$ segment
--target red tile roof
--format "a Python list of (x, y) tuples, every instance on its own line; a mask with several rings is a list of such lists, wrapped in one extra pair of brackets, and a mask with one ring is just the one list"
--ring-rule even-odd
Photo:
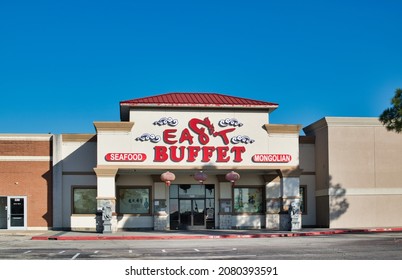
[(123, 101), (120, 102), (120, 106), (139, 107), (148, 107), (152, 106), (162, 107), (166, 106), (171, 107), (171, 106), (184, 107), (230, 107), (245, 108), (274, 109), (278, 107), (278, 104), (269, 102), (261, 101), (245, 98), (236, 97), (217, 93), (168, 93), (159, 95), (135, 99)]
[(267, 112), (271, 112), (277, 108), (278, 104), (269, 102), (261, 101), (245, 98), (236, 97), (217, 93), (168, 93), (164, 94), (141, 98), (123, 101), (120, 102), (120, 117), (122, 121), (129, 121), (129, 112), (130, 108), (140, 107), (144, 108), (155, 107), (170, 107), (193, 108), (216, 108), (229, 109), (236, 108), (243, 109), (245, 108), (255, 110), (263, 110)]

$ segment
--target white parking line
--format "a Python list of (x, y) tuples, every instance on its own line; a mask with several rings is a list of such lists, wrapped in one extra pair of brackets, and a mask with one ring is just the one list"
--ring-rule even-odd
[(61, 251), (57, 254), (61, 254), (65, 253), (65, 251)]
[[(252, 258), (254, 259), (258, 255), (212, 255), (210, 256), (203, 256), (203, 259), (210, 260), (208, 259), (215, 260), (225, 260), (223, 259), (232, 260), (242, 260)], [(168, 259), (177, 260), (197, 260), (201, 258), (198, 256), (172, 256), (172, 257)], [(166, 256), (163, 258), (167, 258)]]
[(201, 251), (198, 249), (194, 249), (194, 251), (199, 252)]
[(73, 260), (77, 258), (80, 254), (81, 253), (78, 253), (74, 255), (71, 260)]
[(95, 251), (94, 254), (96, 254), (100, 251)]
[(22, 254), (27, 254), (31, 252), (31, 250), (29, 250), (25, 252)]
[(167, 252), (164, 248), (162, 251), (163, 253), (167, 253)]

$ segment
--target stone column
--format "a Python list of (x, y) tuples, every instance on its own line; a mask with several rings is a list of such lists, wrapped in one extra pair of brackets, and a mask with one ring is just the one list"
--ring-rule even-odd
[(299, 178), (302, 170), (297, 168), (298, 169), (281, 169), (281, 181), (282, 203), (282, 208), (280, 214), (280, 230), (300, 230), (302, 225), (301, 219), (300, 206), (300, 180)]
[(117, 173), (118, 169), (116, 168), (93, 168), (97, 176), (97, 208), (100, 210), (110, 209), (111, 213), (112, 213), (110, 221), (110, 226), (108, 221), (104, 221), (104, 233), (115, 232), (117, 231), (116, 201), (116, 192), (115, 177)]
[(215, 191), (215, 198), (219, 203), (218, 208), (219, 210), (218, 215), (219, 223), (218, 225), (219, 229), (232, 229), (232, 214), (233, 210), (232, 208), (233, 200), (232, 193), (233, 195), (232, 188), (232, 184), (225, 179), (225, 175), (216, 175), (217, 179), (219, 183), (219, 192)]
[(165, 183), (160, 180), (160, 175), (152, 175), (153, 180), (154, 184), (154, 192), (153, 190), (154, 195), (153, 200), (153, 229), (156, 231), (165, 231), (169, 230), (170, 226), (170, 219), (168, 207), (167, 207), (169, 199), (169, 188), (165, 184)]

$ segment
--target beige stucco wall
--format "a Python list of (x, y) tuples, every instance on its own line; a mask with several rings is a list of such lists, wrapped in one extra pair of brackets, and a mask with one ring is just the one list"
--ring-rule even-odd
[(305, 186), (307, 191), (305, 199), (306, 199), (306, 208), (302, 215), (303, 226), (312, 226), (316, 225), (316, 203), (315, 199), (316, 183), (316, 174), (315, 170), (316, 166), (315, 143), (315, 137), (307, 137), (301, 136), (299, 142), (299, 152), (300, 168), (302, 171), (300, 178), (300, 186)]
[[(387, 131), (376, 118), (326, 118), (305, 129), (306, 134), (315, 135), (316, 141), (317, 205), (317, 224), (333, 228), (348, 227), (377, 227), (402, 225), (402, 218), (398, 213), (402, 211), (402, 192), (402, 135)], [(328, 169), (326, 169), (325, 163), (328, 163)]]
[(62, 151), (63, 164), (62, 162), (63, 172), (93, 172), (93, 168), (96, 167), (96, 159), (97, 145), (95, 135), (70, 135), (62, 134), (63, 143), (61, 151)]
[(343, 127), (339, 126), (328, 127), (329, 133), (329, 163), (330, 187), (338, 186), (342, 188), (344, 187), (351, 188), (371, 188), (375, 187), (375, 140), (375, 130), (373, 127), (353, 126)]
[(96, 152), (97, 146), (95, 134), (64, 134), (59, 136), (60, 140), (56, 149), (60, 157), (55, 167), (60, 170), (61, 176), (61, 181), (56, 180), (54, 184), (54, 191), (57, 193), (54, 197), (54, 209), (57, 214), (54, 218), (56, 221), (56, 228), (89, 229), (94, 229), (96, 225), (95, 220), (95, 215), (72, 215), (72, 187), (95, 187), (97, 184), (96, 176), (93, 169), (96, 165)]
[(380, 186), (384, 188), (389, 188), (398, 189), (402, 188), (402, 145), (402, 134), (397, 134), (393, 132), (388, 132), (382, 127), (377, 127), (374, 129), (375, 135), (375, 158), (376, 162), (375, 177), (375, 184), (377, 187)]

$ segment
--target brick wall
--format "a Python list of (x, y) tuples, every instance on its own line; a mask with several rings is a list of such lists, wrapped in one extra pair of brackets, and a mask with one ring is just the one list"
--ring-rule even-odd
[(21, 141), (13, 139), (14, 140), (0, 140), (0, 156), (52, 156), (52, 146), (50, 141), (43, 141), (21, 140)]
[(52, 147), (52, 142), (49, 136), (49, 141), (41, 141), (19, 140), (15, 137), (11, 140), (0, 140), (0, 196), (27, 196), (27, 227), (52, 227), (52, 163), (51, 159)]

